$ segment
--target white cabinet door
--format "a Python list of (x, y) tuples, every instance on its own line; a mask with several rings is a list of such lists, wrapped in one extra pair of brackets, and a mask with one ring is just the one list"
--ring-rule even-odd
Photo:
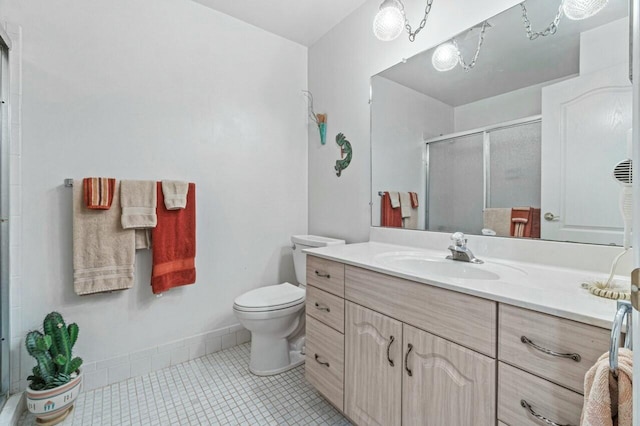
[(345, 342), (345, 412), (357, 425), (401, 426), (401, 400), (402, 360), (401, 355), (402, 333), (402, 323), (378, 313), (347, 301), (346, 306)]
[(618, 66), (574, 78), (542, 88), (542, 175), (541, 214), (550, 213), (558, 218), (551, 220), (541, 219), (541, 237), (545, 239), (606, 244), (622, 244), (623, 221), (619, 209), (620, 186), (612, 177), (613, 168), (619, 162), (630, 157), (627, 147), (627, 132), (632, 126), (632, 90), (626, 67)]
[(405, 356), (402, 397), (402, 426), (414, 425), (419, 426), (494, 426), (496, 422), (496, 361), (473, 351), (413, 327), (403, 324), (403, 336)]

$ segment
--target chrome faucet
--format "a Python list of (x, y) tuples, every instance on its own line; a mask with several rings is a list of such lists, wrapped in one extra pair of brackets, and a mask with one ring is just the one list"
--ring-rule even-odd
[(457, 232), (452, 234), (450, 238), (455, 243), (448, 247), (452, 254), (446, 257), (447, 259), (472, 263), (476, 264), (480, 264), (485, 263), (481, 260), (476, 258), (471, 251), (466, 247), (467, 240), (462, 232)]

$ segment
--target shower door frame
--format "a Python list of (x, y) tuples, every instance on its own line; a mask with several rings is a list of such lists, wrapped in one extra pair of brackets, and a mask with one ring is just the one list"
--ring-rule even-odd
[(425, 154), (426, 181), (425, 192), (425, 230), (429, 231), (429, 197), (430, 193), (429, 189), (430, 179), (430, 144), (446, 142), (468, 136), (479, 135), (483, 135), (483, 146), (482, 150), (483, 162), (483, 211), (490, 206), (491, 193), (490, 192), (490, 159), (490, 133), (499, 130), (511, 128), (530, 124), (542, 122), (542, 115), (534, 115), (514, 120), (508, 121), (460, 132), (447, 134), (424, 140), (426, 153)]
[(9, 105), (10, 83), (9, 51), (11, 50), (11, 41), (4, 28), (0, 25), (0, 411), (4, 405), (9, 395), (10, 377), (10, 327), (9, 300), (10, 296), (9, 245), (9, 225), (8, 221), (9, 213), (9, 167), (10, 163), (9, 159), (10, 117)]

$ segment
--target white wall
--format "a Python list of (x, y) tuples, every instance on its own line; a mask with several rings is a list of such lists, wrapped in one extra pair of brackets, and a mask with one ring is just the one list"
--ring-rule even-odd
[(542, 88), (548, 85), (564, 80), (563, 78), (550, 81), (516, 90), (460, 106), (454, 108), (455, 132), (470, 130), (514, 120), (541, 114), (541, 106)]
[(380, 202), (379, 191), (392, 191), (417, 192), (420, 205), (418, 209), (418, 227), (424, 230), (425, 216), (426, 171), (423, 154), (425, 150), (424, 139), (453, 132), (453, 108), (442, 102), (380, 76), (375, 76), (372, 80), (372, 97), (371, 114), (372, 138), (371, 143), (374, 148), (372, 152), (372, 223), (376, 226), (380, 226)]
[[(69, 321), (79, 322), (81, 331), (76, 350), (87, 362), (108, 359), (237, 323), (232, 312), (233, 298), (252, 288), (294, 279), (289, 235), (307, 232), (307, 116), (301, 90), (307, 88), (307, 49), (190, 1), (180, 0), (46, 0), (16, 1), (0, 0), (3, 19), (22, 26), (23, 42), (22, 257), (22, 269), (20, 334), (39, 326), (46, 312), (59, 309)], [(158, 300), (149, 290), (150, 253), (138, 254), (136, 288), (121, 293), (79, 297), (73, 293), (71, 250), (71, 189), (62, 187), (64, 177), (111, 176), (121, 179), (176, 179), (197, 182), (197, 284), (170, 291)], [(20, 375), (24, 379), (34, 363), (23, 355)]]
[[(457, 2), (435, 2), (427, 25), (414, 43), (409, 42), (406, 35), (392, 42), (387, 43), (377, 40), (372, 33), (372, 21), (380, 4), (380, 0), (370, 0), (345, 19), (309, 49), (309, 88), (314, 93), (316, 110), (328, 113), (328, 143), (324, 146), (320, 145), (314, 133), (309, 138), (309, 232), (345, 238), (348, 242), (367, 241), (371, 222), (370, 207), (370, 111), (369, 107), (370, 77), (399, 62), (403, 58), (408, 58), (437, 44), (511, 6), (518, 4), (517, 0), (490, 0), (483, 2), (464, 0)], [(353, 146), (353, 161), (340, 178), (336, 177), (333, 166), (339, 157), (339, 149), (332, 140), (339, 131), (345, 133)], [(407, 0), (405, 4), (408, 18), (416, 26), (422, 17), (424, 6), (424, 0)]]

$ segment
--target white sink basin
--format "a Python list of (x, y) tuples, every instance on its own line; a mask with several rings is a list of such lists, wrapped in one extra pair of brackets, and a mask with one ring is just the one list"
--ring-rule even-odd
[(445, 277), (449, 279), (468, 280), (498, 280), (503, 279), (505, 275), (512, 276), (516, 274), (526, 275), (526, 272), (520, 269), (492, 262), (488, 262), (483, 264), (474, 264), (446, 259), (444, 254), (442, 258), (436, 258), (420, 252), (395, 252), (391, 253), (386, 253), (376, 256), (375, 260), (385, 266), (409, 273), (427, 277), (432, 276)]

